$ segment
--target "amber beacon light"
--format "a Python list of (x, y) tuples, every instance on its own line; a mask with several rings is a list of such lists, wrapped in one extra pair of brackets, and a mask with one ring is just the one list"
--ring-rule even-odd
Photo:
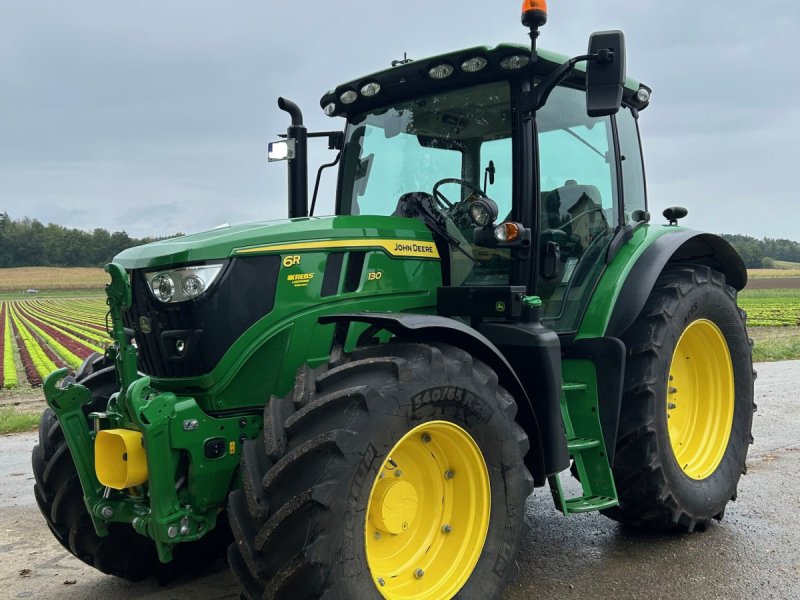
[(521, 16), (522, 24), (530, 28), (537, 28), (543, 26), (547, 20), (547, 6), (545, 0), (523, 0), (521, 11)]

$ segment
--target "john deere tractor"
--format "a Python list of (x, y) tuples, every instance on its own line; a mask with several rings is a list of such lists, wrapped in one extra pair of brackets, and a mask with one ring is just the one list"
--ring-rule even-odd
[[(525, 501), (535, 488), (549, 485), (556, 508), (565, 515), (597, 511), (623, 523), (653, 530), (701, 530), (723, 514), (745, 467), (754, 405), (751, 348), (736, 297), (748, 277), (739, 256), (722, 238), (678, 225), (687, 210), (673, 206), (660, 224), (649, 219), (637, 121), (652, 90), (625, 75), (625, 45), (621, 31), (592, 33), (587, 53), (570, 59), (535, 47), (547, 11), (540, 0), (527, 0), (521, 13), (532, 43), (468, 48), (420, 60), (399, 60), (391, 68), (341, 84), (321, 98), (325, 114), (345, 119), (344, 131), (308, 132), (296, 104), (280, 99), (293, 123), (269, 155), (289, 161), (289, 219), (222, 228), (125, 250), (108, 265), (108, 326), (114, 342), (103, 355), (90, 356), (76, 374), (56, 370), (43, 385), (47, 401), (33, 458), (36, 498), (51, 531), (71, 554), (104, 572), (131, 579), (184, 573), (225, 553), (245, 598), (409, 599), (498, 598), (517, 570), (515, 556), (526, 533)], [(314, 137), (327, 139), (338, 169), (335, 216), (308, 216), (307, 145)], [(571, 473), (582, 492), (567, 495), (561, 481)]]

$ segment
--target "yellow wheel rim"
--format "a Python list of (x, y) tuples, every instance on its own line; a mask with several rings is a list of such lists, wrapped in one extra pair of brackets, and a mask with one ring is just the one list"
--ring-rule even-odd
[(392, 448), (375, 479), (369, 498), (365, 522), (366, 557), (373, 581), (381, 595), (388, 600), (407, 600), (412, 599), (445, 600), (455, 595), (467, 581), (479, 559), (488, 531), (491, 503), (489, 476), (483, 456), (475, 441), (463, 428), (446, 421), (431, 421), (413, 428)]
[(732, 363), (727, 343), (720, 329), (712, 321), (700, 319), (691, 323), (680, 337), (671, 363), (667, 394), (667, 406), (668, 430), (672, 449), (678, 463), (686, 475), (695, 480), (701, 480), (710, 476), (720, 464), (727, 448), (732, 427), (735, 395)]

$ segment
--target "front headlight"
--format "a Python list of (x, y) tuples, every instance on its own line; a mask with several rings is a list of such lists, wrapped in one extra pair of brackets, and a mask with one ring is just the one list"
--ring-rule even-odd
[(176, 303), (197, 298), (208, 290), (221, 273), (224, 264), (220, 263), (146, 272), (145, 278), (154, 297), (162, 303)]

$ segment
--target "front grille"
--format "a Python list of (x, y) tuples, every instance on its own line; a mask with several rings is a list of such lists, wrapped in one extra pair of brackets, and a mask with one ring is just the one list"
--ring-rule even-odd
[[(200, 376), (211, 371), (234, 342), (254, 323), (273, 309), (280, 261), (280, 256), (234, 257), (211, 289), (200, 298), (172, 305), (161, 303), (152, 296), (142, 270), (132, 271), (131, 278), (134, 305), (124, 314), (126, 326), (134, 331), (138, 352), (138, 368), (145, 374), (163, 378)], [(150, 330), (147, 334), (142, 329), (143, 322)]]

